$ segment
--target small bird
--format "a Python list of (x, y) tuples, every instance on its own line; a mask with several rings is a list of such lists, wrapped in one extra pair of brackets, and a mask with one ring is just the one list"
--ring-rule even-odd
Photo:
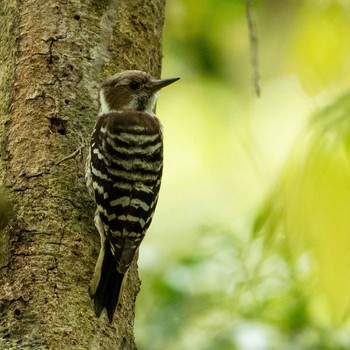
[(90, 293), (94, 300), (95, 313), (99, 317), (105, 307), (110, 323), (122, 295), (124, 278), (145, 234), (151, 223), (159, 195), (163, 166), (163, 137), (161, 123), (154, 113), (154, 109), (160, 89), (173, 83), (180, 78), (162, 79), (152, 79), (149, 74), (136, 70), (128, 70), (117, 74), (103, 82), (99, 91), (99, 101), (100, 109), (91, 140), (91, 145), (86, 164), (86, 183), (89, 191), (96, 204), (96, 209), (94, 221), (101, 238), (101, 248), (90, 287)]

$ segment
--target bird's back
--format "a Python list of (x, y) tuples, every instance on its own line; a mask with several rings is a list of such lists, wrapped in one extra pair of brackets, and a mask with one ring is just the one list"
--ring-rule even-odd
[(129, 111), (113, 112), (99, 117), (92, 136), (91, 149), (91, 179), (98, 211), (108, 239), (111, 244), (112, 253), (117, 260), (117, 268), (119, 272), (125, 273), (129, 266), (151, 222), (158, 198), (162, 173), (163, 161), (163, 149), (161, 124), (157, 118), (145, 112)]

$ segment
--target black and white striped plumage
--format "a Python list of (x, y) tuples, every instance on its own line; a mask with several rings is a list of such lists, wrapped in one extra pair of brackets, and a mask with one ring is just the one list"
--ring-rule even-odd
[(96, 315), (99, 316), (105, 307), (111, 323), (122, 293), (122, 286), (124, 277), (151, 222), (157, 202), (161, 182), (163, 159), (162, 127), (157, 117), (152, 113), (157, 97), (157, 91), (179, 79), (152, 80), (148, 74), (140, 71), (125, 71), (110, 78), (101, 85), (100, 94), (100, 112), (92, 135), (91, 146), (86, 165), (86, 180), (88, 188), (96, 203), (95, 224), (101, 236), (101, 249), (90, 288), (90, 293), (94, 298)]

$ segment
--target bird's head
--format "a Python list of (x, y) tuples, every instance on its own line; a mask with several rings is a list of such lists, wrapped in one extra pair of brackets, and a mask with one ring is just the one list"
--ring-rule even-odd
[(114, 111), (126, 110), (145, 111), (152, 114), (157, 99), (157, 92), (162, 88), (178, 80), (180, 78), (160, 79), (158, 80), (152, 79), (150, 75), (144, 72), (136, 70), (128, 70), (115, 75), (103, 82), (100, 88), (100, 113), (105, 114)]

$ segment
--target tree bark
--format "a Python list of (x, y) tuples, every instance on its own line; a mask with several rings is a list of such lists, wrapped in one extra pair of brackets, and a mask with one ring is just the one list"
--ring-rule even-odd
[(161, 66), (161, 40), (165, 0), (0, 0), (0, 178), (13, 208), (9, 224), (0, 230), (0, 349), (135, 349), (133, 330), (135, 298), (140, 286), (135, 263), (132, 267), (127, 281), (121, 310), (116, 313), (113, 325), (109, 324), (104, 313), (99, 320), (95, 317), (88, 290), (99, 249), (99, 236), (93, 225), (93, 207), (86, 190), (84, 180), (84, 163), (80, 156), (60, 161), (84, 144), (89, 138), (98, 111), (97, 98), (98, 83), (108, 76), (125, 69), (140, 69), (159, 77)]

